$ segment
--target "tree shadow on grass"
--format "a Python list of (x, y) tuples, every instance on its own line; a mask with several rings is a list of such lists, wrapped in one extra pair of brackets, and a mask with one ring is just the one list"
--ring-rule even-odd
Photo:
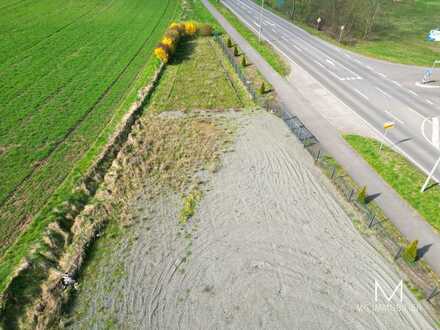
[(424, 255), (428, 252), (432, 245), (433, 244), (428, 244), (418, 249), (417, 250), (417, 254), (416, 261), (417, 261), (423, 258)]
[(172, 65), (178, 65), (186, 61), (187, 60), (189, 60), (196, 46), (197, 41), (194, 39), (189, 39), (183, 38), (180, 42), (174, 54), (170, 63)]
[(431, 184), (425, 189), (425, 192), (434, 188), (435, 187), (439, 186), (439, 183), (437, 182), (435, 182)]
[(376, 194), (371, 194), (365, 197), (365, 204), (368, 204), (378, 198), (381, 194), (382, 193), (374, 193)]

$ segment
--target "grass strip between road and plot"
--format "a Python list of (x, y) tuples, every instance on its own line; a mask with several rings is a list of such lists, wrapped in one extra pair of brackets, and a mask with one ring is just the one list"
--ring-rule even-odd
[(283, 59), (268, 43), (264, 41), (260, 42), (255, 34), (247, 27), (227, 8), (221, 3), (214, 0), (208, 0), (228, 21), (242, 36), (242, 37), (248, 41), (251, 46), (257, 50), (260, 54), (271, 66), (278, 73), (283, 76), (287, 76), (290, 72), (290, 67)]
[(440, 230), (440, 187), (436, 185), (432, 185), (428, 190), (423, 193), (419, 192), (426, 178), (426, 175), (402, 155), (388, 147), (384, 146), (381, 152), (379, 152), (380, 142), (374, 139), (355, 135), (345, 135), (344, 138), (394, 190), (414, 208), (418, 211), (421, 216), (437, 230)]

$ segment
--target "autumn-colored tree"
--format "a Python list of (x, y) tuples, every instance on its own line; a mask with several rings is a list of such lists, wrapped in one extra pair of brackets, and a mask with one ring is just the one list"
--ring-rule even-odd
[(213, 32), (213, 28), (208, 24), (202, 24), (198, 25), (198, 35), (203, 36), (212, 36)]
[(194, 36), (197, 32), (197, 23), (193, 22), (186, 22), (184, 23), (185, 29), (185, 34), (188, 36)]
[(168, 62), (170, 58), (169, 48), (167, 45), (160, 43), (155, 49), (154, 51), (155, 55), (158, 59), (164, 63), (168, 63)]

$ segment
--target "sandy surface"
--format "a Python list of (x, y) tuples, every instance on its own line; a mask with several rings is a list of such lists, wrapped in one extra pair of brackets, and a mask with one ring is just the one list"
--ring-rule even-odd
[[(168, 196), (152, 202), (145, 196), (138, 200), (139, 222), (132, 227), (124, 240), (115, 244), (111, 257), (100, 260), (98, 278), (83, 283), (73, 314), (72, 328), (97, 329), (116, 327), (125, 329), (420, 329), (432, 329), (424, 311), (405, 288), (402, 304), (396, 295), (387, 311), (371, 312), (371, 308), (382, 306), (387, 302), (379, 292), (379, 305), (374, 303), (374, 283), (376, 279), (387, 294), (391, 294), (400, 279), (394, 268), (363, 239), (353, 226), (351, 221), (323, 183), (307, 154), (279, 119), (269, 114), (244, 115), (233, 152), (225, 154), (222, 169), (210, 179), (196, 214), (187, 225), (179, 225), (177, 220), (181, 199), (177, 196)], [(114, 274), (119, 268), (120, 274), (115, 278)]]

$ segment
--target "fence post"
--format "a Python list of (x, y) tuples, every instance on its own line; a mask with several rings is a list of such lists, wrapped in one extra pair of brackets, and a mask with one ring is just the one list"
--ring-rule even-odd
[(440, 294), (440, 289), (439, 291), (438, 287), (434, 287), (434, 288), (429, 295), (426, 300), (427, 300), (429, 303), (431, 299)]
[(336, 166), (333, 166), (332, 174), (331, 175), (331, 179), (333, 180), (336, 173)]
[(321, 154), (321, 149), (319, 149), (315, 160), (317, 163), (319, 161)]
[(355, 191), (353, 190), (355, 189), (352, 189), (349, 196), (348, 201), (351, 202), (353, 196)]
[(369, 228), (371, 228), (372, 227), (376, 216), (375, 215), (374, 213), (371, 217), (368, 227)]

